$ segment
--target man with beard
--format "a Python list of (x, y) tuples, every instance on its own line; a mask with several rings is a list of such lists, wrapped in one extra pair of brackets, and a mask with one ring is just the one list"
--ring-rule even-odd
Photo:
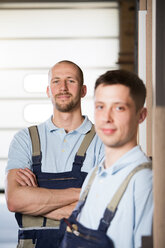
[[(78, 200), (81, 186), (89, 170), (100, 162), (104, 155), (104, 149), (102, 143), (94, 131), (92, 125), (87, 116), (83, 116), (81, 110), (81, 100), (86, 94), (86, 87), (83, 83), (83, 73), (79, 66), (70, 61), (60, 61), (51, 68), (48, 75), (49, 83), (47, 87), (47, 96), (51, 99), (53, 107), (53, 115), (45, 122), (30, 130), (27, 128), (22, 130), (15, 135), (11, 143), (9, 151), (7, 168), (6, 169), (7, 173), (6, 196), (8, 208), (11, 212), (16, 212), (16, 218), (20, 227), (19, 232), (19, 243), (18, 247), (26, 247), (29, 245), (37, 247), (58, 247), (58, 243), (60, 238), (59, 227), (59, 221), (61, 218), (68, 217), (74, 208)], [(88, 135), (88, 139), (84, 140)]]

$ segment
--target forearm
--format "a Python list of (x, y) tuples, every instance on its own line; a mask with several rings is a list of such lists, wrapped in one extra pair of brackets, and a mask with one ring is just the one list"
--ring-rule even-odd
[(20, 192), (18, 189), (17, 193), (19, 201), (23, 203), (15, 205), (14, 204), (15, 208), (12, 210), (15, 212), (20, 212), (25, 214), (38, 215), (43, 215), (49, 213), (49, 212), (67, 205), (75, 201), (74, 193), (73, 195), (72, 193), (72, 198), (68, 192), (72, 189), (62, 190), (50, 190), (43, 188), (33, 188), (28, 186), (20, 188)]
[(77, 201), (74, 203), (61, 208), (54, 210), (50, 212), (43, 216), (48, 218), (50, 218), (48, 219), (61, 220), (63, 218), (68, 218), (70, 216), (77, 204)]
[(44, 215), (54, 210), (70, 204), (78, 200), (79, 196), (79, 191), (80, 190), (71, 188), (69, 189), (63, 189), (59, 190), (42, 188), (37, 187), (21, 186), (17, 183), (15, 179), (17, 170), (12, 170), (8, 172), (7, 178), (6, 197), (9, 210), (13, 212), (20, 212), (25, 214), (36, 215)]

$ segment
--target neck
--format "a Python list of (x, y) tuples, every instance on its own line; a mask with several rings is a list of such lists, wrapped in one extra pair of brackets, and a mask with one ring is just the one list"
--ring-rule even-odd
[(125, 154), (129, 151), (138, 144), (136, 143), (138, 142), (134, 142), (130, 144), (126, 144), (125, 146), (119, 147), (105, 147), (105, 168), (109, 168), (111, 166), (119, 159)]
[(64, 128), (66, 132), (69, 132), (74, 130), (78, 128), (82, 123), (84, 119), (84, 117), (82, 115), (81, 110), (79, 110), (71, 112), (66, 112), (68, 113), (63, 112), (59, 112), (59, 111), (55, 109), (54, 111), (52, 120), (55, 125), (60, 128)]

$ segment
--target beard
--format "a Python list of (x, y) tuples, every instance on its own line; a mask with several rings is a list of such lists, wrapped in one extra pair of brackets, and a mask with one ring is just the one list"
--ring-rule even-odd
[[(70, 112), (74, 109), (79, 105), (80, 97), (75, 98), (77, 99), (72, 99), (67, 103), (58, 102), (58, 96), (62, 95), (63, 94), (59, 94), (55, 96), (55, 106), (58, 111), (66, 113), (64, 112)], [(68, 96), (72, 96), (71, 94), (67, 94)]]

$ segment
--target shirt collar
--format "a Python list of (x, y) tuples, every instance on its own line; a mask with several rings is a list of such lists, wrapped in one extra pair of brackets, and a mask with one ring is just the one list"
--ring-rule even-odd
[[(77, 132), (81, 134), (86, 134), (91, 129), (92, 125), (91, 121), (89, 120), (87, 116), (84, 116), (84, 120), (82, 124), (76, 129), (69, 133), (76, 132)], [(51, 132), (59, 130), (60, 128), (54, 125), (54, 123), (52, 121), (52, 116), (46, 121), (46, 125), (49, 131)]]
[[(114, 174), (126, 167), (132, 164), (136, 164), (138, 165), (142, 158), (143, 160), (145, 155), (146, 158), (146, 156), (142, 151), (140, 146), (138, 145), (136, 146), (126, 153), (120, 158), (111, 166), (107, 169), (105, 169), (104, 164), (104, 162), (102, 162), (99, 166), (98, 170), (98, 174), (102, 175), (101, 174), (103, 173), (104, 174), (105, 172), (109, 174)], [(147, 162), (147, 157), (146, 160)], [(149, 159), (148, 160), (149, 162)]]

